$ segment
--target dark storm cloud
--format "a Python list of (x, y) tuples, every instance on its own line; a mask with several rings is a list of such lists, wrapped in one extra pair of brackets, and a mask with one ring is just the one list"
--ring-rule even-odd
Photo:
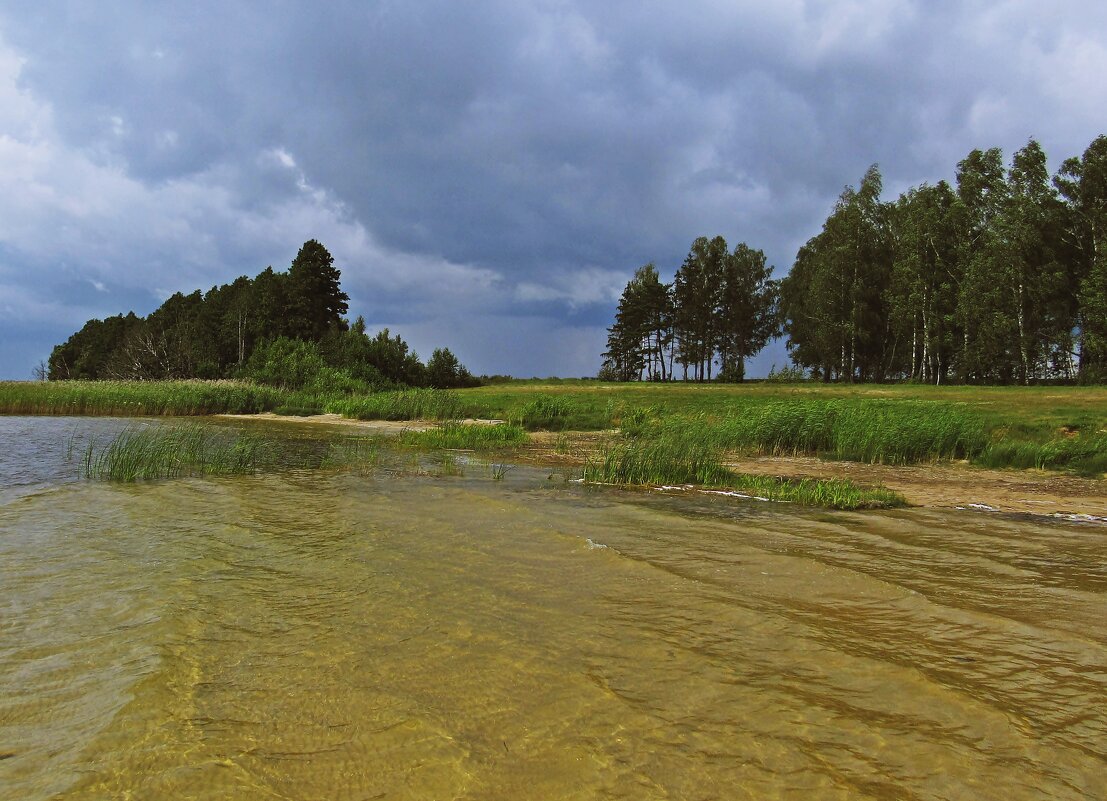
[[(43, 332), (31, 365), (89, 315), (151, 310), (166, 292), (204, 287), (271, 265), (283, 270), (304, 238), (317, 237), (335, 253), (354, 306), (374, 324), (392, 324), (422, 350), (448, 343), (477, 371), (580, 374), (595, 371), (614, 299), (634, 268), (649, 259), (671, 274), (696, 235), (717, 233), (764, 248), (782, 275), (799, 244), (815, 233), (840, 190), (878, 161), (892, 193), (920, 181), (951, 177), (955, 163), (974, 147), (1002, 146), (1009, 152), (1035, 134), (1056, 161), (1080, 151), (1099, 131), (1107, 12), (1090, 3), (1059, 3), (1045, 20), (1036, 3), (843, 1), (774, 3), (508, 2), (189, 4), (166, 10), (146, 3), (36, 3), (32, 10), (0, 9), (0, 191), (0, 245), (0, 306), (11, 310), (0, 332), (35, 322)], [(29, 369), (8, 354), (0, 372), (21, 377)]]

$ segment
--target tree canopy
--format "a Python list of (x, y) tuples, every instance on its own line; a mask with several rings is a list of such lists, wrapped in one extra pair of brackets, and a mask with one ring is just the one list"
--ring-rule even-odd
[(602, 376), (619, 380), (672, 380), (674, 360), (685, 379), (712, 380), (716, 364), (722, 380), (742, 380), (744, 360), (758, 351), (782, 326), (793, 363), (818, 379), (843, 382), (900, 380), (1000, 384), (1042, 381), (1107, 381), (1107, 136), (1100, 136), (1078, 157), (1067, 159), (1051, 178), (1041, 144), (1032, 139), (1006, 163), (1000, 149), (974, 150), (956, 165), (955, 181), (911, 188), (891, 202), (882, 201), (882, 176), (874, 164), (856, 185), (845, 187), (819, 232), (800, 247), (789, 274), (779, 282), (772, 281), (762, 253), (742, 243), (730, 254), (722, 237), (696, 239), (670, 285), (662, 283), (653, 264), (638, 270), (622, 295), (609, 335)]
[(131, 313), (89, 322), (52, 351), (46, 371), (49, 379), (128, 379), (133, 380), (242, 377), (294, 389), (309, 388), (349, 391), (434, 384), (461, 386), (477, 382), (449, 350), (440, 350), (432, 372), (399, 336), (385, 329), (371, 336), (360, 316), (351, 327), (345, 319), (349, 298), (340, 286), (340, 272), (326, 248), (314, 239), (303, 244), (287, 272), (277, 272), (268, 267), (252, 279), (244, 276), (205, 292), (175, 293), (145, 319)]

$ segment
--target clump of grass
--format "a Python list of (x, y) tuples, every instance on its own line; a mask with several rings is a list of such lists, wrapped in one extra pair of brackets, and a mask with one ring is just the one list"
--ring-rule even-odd
[(411, 389), (402, 391), (382, 392), (364, 396), (332, 399), (326, 403), (326, 411), (337, 413), (350, 418), (366, 420), (454, 420), (463, 417), (460, 397), (453, 391), (429, 389)]
[(0, 382), (0, 413), (36, 415), (189, 416), (223, 413), (248, 414), (272, 410), (286, 402), (287, 393), (279, 389), (235, 381), (86, 381)]
[(352, 469), (363, 472), (376, 468), (382, 461), (381, 439), (372, 437), (349, 437), (330, 442), (327, 450), (320, 463), (321, 468)]
[(509, 417), (527, 430), (565, 430), (573, 416), (579, 411), (577, 405), (570, 399), (556, 395), (540, 394), (532, 397), (519, 406)]
[(400, 436), (400, 442), (406, 445), (425, 448), (464, 449), (469, 450), (492, 450), (517, 446), (527, 441), (527, 434), (520, 426), (512, 424), (486, 425), (482, 424), (467, 424), (451, 421), (425, 431), (405, 431)]
[(661, 416), (659, 410), (651, 406), (633, 406), (622, 410), (619, 416), (618, 424), (621, 431), (628, 436), (639, 436), (649, 430)]
[(87, 445), (79, 472), (86, 478), (128, 482), (191, 476), (240, 474), (253, 472), (276, 461), (277, 455), (273, 443), (253, 435), (198, 425), (187, 425), (128, 429), (101, 448), (94, 440)]
[(604, 447), (585, 464), (584, 479), (590, 482), (629, 485), (694, 484), (709, 486), (721, 486), (731, 473), (719, 463), (716, 452), (701, 441), (689, 440), (668, 436), (655, 439), (622, 442)]
[(861, 488), (845, 480), (786, 479), (737, 473), (720, 464), (715, 450), (701, 440), (666, 437), (657, 440), (626, 441), (608, 446), (588, 462), (584, 470), (585, 482), (639, 486), (692, 485), (741, 493), (777, 501), (785, 501), (845, 510), (892, 508), (905, 505), (905, 498), (887, 488)]
[(502, 481), (510, 470), (514, 469), (514, 466), (503, 463), (493, 463), (489, 465), (491, 478), (497, 481)]
[(1068, 470), (1087, 477), (1097, 477), (1107, 472), (1107, 434), (1091, 434), (1051, 440), (1043, 443), (1023, 441), (999, 441), (991, 444), (973, 461), (983, 466), (995, 468), (1031, 468), (1051, 470)]

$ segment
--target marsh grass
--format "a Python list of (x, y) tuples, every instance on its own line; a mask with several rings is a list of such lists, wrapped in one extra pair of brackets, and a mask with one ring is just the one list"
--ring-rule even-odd
[(199, 425), (178, 426), (159, 426), (127, 429), (101, 447), (94, 439), (86, 445), (78, 473), (86, 478), (127, 482), (194, 476), (245, 474), (278, 462), (278, 450), (273, 442), (254, 435)]
[[(528, 431), (538, 431), (597, 430), (610, 427), (612, 412), (610, 404), (599, 406), (581, 404), (565, 395), (543, 394), (531, 395), (528, 399), (507, 411), (506, 418)], [(487, 416), (479, 411), (469, 408), (475, 416)]]
[(287, 394), (281, 390), (236, 381), (167, 381), (163, 382), (85, 381), (52, 381), (48, 382), (0, 382), (0, 413), (32, 415), (192, 416), (222, 413), (247, 414), (273, 410), (286, 402)]
[(664, 439), (678, 437), (707, 446), (749, 454), (781, 456), (814, 455), (841, 460), (888, 464), (906, 464), (947, 459), (969, 459), (982, 452), (989, 442), (982, 418), (970, 411), (950, 404), (906, 401), (823, 401), (808, 399), (795, 399), (767, 403), (720, 418), (703, 415), (686, 418), (673, 418), (632, 428), (627, 431), (638, 436)]
[(383, 392), (362, 396), (331, 399), (324, 404), (326, 411), (339, 414), (353, 419), (402, 421), (407, 420), (455, 420), (463, 417), (461, 400), (455, 392), (445, 390), (423, 389), (412, 389), (400, 391)]
[(1000, 441), (990, 444), (974, 461), (983, 466), (995, 468), (1032, 468), (1048, 470), (1066, 470), (1088, 477), (1098, 477), (1107, 472), (1107, 434), (1097, 432), (1050, 440), (1042, 443), (1021, 441)]
[(488, 425), (484, 424), (467, 424), (454, 421), (447, 421), (434, 428), (423, 431), (403, 431), (398, 438), (401, 444), (420, 448), (466, 450), (492, 450), (515, 447), (528, 441), (527, 433), (520, 426), (513, 424)]
[(608, 445), (588, 461), (584, 469), (584, 481), (592, 483), (655, 487), (674, 485), (690, 485), (773, 500), (845, 510), (904, 507), (906, 501), (899, 494), (882, 487), (862, 488), (843, 480), (787, 479), (736, 473), (722, 465), (714, 449), (701, 441), (671, 438), (656, 440), (629, 440)]

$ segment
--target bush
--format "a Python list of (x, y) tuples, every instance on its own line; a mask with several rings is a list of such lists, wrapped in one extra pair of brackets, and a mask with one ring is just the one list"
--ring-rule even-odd
[(315, 342), (280, 337), (256, 348), (250, 357), (245, 367), (245, 376), (259, 383), (294, 390), (303, 389), (315, 381), (326, 365)]

